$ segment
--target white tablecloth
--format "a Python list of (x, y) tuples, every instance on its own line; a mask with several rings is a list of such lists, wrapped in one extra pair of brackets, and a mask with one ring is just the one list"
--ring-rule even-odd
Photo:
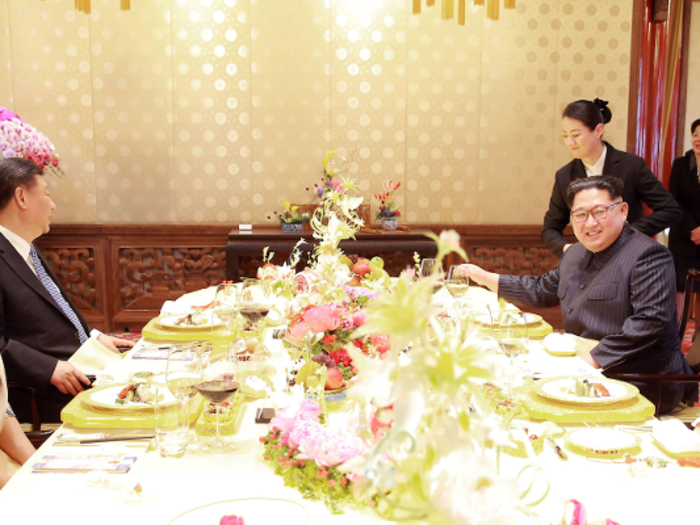
[[(296, 501), (308, 509), (308, 524), (365, 524), (384, 523), (370, 513), (349, 512), (343, 515), (331, 515), (323, 504), (303, 500), (295, 489), (286, 487), (262, 458), (262, 446), (257, 439), (266, 433), (266, 426), (254, 424), (254, 411), (263, 402), (259, 401), (248, 405), (241, 431), (233, 438), (240, 449), (235, 453), (223, 455), (208, 455), (193, 449), (180, 459), (162, 459), (156, 451), (146, 452), (146, 445), (133, 443), (71, 448), (53, 446), (54, 438), (47, 442), (0, 493), (0, 520), (1, 524), (59, 524), (82, 525), (166, 524), (184, 511), (212, 502), (251, 497), (271, 497)], [(700, 470), (673, 465), (661, 470), (648, 470), (645, 476), (632, 477), (624, 465), (596, 463), (569, 452), (569, 461), (560, 461), (548, 446), (537, 459), (551, 484), (550, 495), (537, 509), (543, 523), (559, 523), (563, 501), (573, 498), (585, 503), (590, 520), (608, 517), (623, 525), (694, 523), (700, 521), (692, 493), (700, 484)], [(111, 475), (109, 488), (91, 486), (87, 474), (33, 474), (30, 466), (46, 454), (81, 452), (93, 453), (122, 451), (139, 457), (127, 475)], [(280, 342), (268, 339), (267, 343), (273, 352), (272, 365), (275, 369), (273, 378), (277, 392), (283, 389), (286, 354)], [(147, 369), (156, 372), (164, 370), (164, 361), (130, 361), (125, 362), (134, 370)], [(503, 468), (514, 477), (524, 465), (524, 461), (504, 456)], [(643, 434), (643, 456), (666, 457), (652, 444), (649, 434)], [(141, 483), (144, 491), (139, 498), (126, 499), (119, 487), (131, 487)], [(66, 425), (60, 431), (95, 432), (90, 430), (73, 429)], [(254, 516), (245, 516), (247, 525), (259, 523)]]

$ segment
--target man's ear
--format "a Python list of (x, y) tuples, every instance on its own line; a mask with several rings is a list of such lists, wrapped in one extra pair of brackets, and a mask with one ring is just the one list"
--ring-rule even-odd
[(15, 190), (14, 199), (18, 206), (22, 209), (27, 209), (27, 192), (26, 188), (22, 186), (18, 186)]

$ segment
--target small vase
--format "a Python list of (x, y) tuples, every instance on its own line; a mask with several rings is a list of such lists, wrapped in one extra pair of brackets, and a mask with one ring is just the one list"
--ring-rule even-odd
[(383, 218), (381, 222), (382, 228), (386, 231), (393, 231), (397, 229), (398, 225), (398, 219), (394, 217), (390, 217), (392, 218)]
[(303, 226), (303, 224), (301, 223), (282, 223), (282, 228), (284, 233), (287, 234), (301, 234)]

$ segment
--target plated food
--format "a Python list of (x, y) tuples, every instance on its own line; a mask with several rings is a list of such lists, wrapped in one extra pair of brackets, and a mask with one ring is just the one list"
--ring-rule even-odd
[[(474, 319), (478, 322), (482, 324), (489, 325), (499, 325), (499, 319), (498, 312), (493, 312), (493, 322), (491, 316), (487, 313), (483, 313), (476, 315)], [(543, 321), (543, 319), (540, 315), (532, 313), (526, 313), (519, 317), (516, 323), (520, 324), (525, 323), (529, 326), (534, 325)]]
[[(148, 392), (143, 388), (139, 388), (140, 392), (139, 397), (136, 397), (136, 385), (141, 385), (141, 383), (130, 382), (130, 383), (97, 387), (87, 391), (81, 395), (81, 402), (91, 407), (101, 409), (124, 411), (153, 411), (155, 408), (155, 401), (154, 397), (148, 398)], [(167, 389), (162, 389), (162, 398), (158, 401), (171, 405), (177, 405), (177, 400)], [(146, 397), (147, 402), (140, 398), (141, 392)]]
[(191, 313), (192, 314), (180, 315), (172, 315), (159, 318), (158, 323), (162, 326), (167, 328), (190, 329), (201, 329), (212, 328), (220, 326), (223, 324), (217, 317), (205, 314)]
[(570, 404), (586, 406), (603, 405), (618, 403), (636, 398), (639, 393), (638, 389), (631, 384), (605, 378), (561, 377), (538, 381), (535, 385), (534, 390), (539, 396), (555, 401)]

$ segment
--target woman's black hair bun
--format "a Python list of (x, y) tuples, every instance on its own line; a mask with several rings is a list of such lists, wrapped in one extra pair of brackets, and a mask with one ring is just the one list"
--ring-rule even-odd
[(608, 101), (606, 101), (596, 98), (593, 102), (600, 110), (603, 119), (603, 123), (606, 124), (610, 122), (612, 117), (612, 113), (608, 106)]

